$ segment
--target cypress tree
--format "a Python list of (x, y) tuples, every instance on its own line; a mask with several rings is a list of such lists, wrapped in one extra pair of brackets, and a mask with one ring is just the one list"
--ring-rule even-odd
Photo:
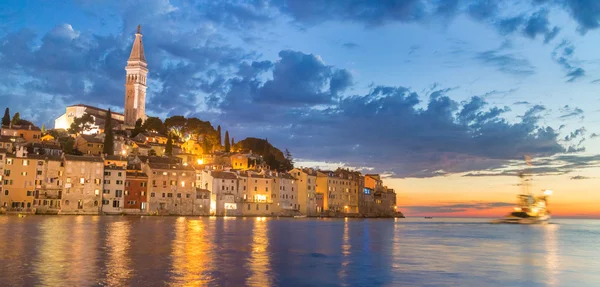
[(229, 135), (228, 131), (226, 131), (225, 136), (225, 152), (230, 152), (230, 142)]
[(20, 113), (18, 112), (16, 113), (15, 113), (12, 119), (12, 124), (15, 125), (19, 123), (20, 119)]
[(231, 139), (231, 148), (234, 148), (235, 142), (233, 136)]
[(110, 109), (108, 109), (105, 122), (104, 131), (105, 134), (104, 143), (103, 153), (109, 155), (114, 155), (114, 136), (113, 134), (111, 120), (112, 122), (112, 117)]
[(220, 124), (217, 129), (218, 145), (221, 146), (222, 144), (222, 137)]
[(165, 151), (165, 155), (171, 156), (172, 154), (173, 146), (173, 142), (170, 134), (169, 134), (167, 143), (166, 144)]
[(5, 110), (4, 117), (3, 115), (2, 121), (2, 125), (5, 126), (9, 126), (11, 122), (10, 112), (8, 106)]

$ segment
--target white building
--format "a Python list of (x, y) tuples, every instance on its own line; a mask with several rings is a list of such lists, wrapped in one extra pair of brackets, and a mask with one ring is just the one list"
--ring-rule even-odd
[(124, 191), (125, 187), (126, 171), (124, 167), (115, 165), (109, 165), (104, 167), (103, 189), (102, 196), (102, 206), (101, 211), (106, 214), (118, 214), (123, 213), (125, 204), (124, 203)]

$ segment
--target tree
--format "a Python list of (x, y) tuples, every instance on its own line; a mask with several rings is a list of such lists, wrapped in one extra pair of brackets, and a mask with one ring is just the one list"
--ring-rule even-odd
[(233, 136), (231, 139), (231, 150), (232, 148), (235, 152), (235, 148), (234, 145), (235, 147), (235, 142)]
[(20, 118), (20, 113), (18, 112), (16, 113), (15, 113), (12, 119), (12, 122), (10, 122), (14, 125), (18, 124), (21, 119)]
[(173, 142), (171, 137), (169, 134), (165, 149), (165, 155), (172, 156), (173, 144)]
[(212, 138), (208, 136), (204, 136), (202, 140), (202, 144), (203, 154), (206, 154), (211, 153), (212, 149), (214, 144)]
[(293, 158), (289, 150), (286, 148), (284, 153), (285, 157), (285, 161), (282, 165), (282, 168), (286, 171), (292, 170), (294, 167), (294, 163)]
[(142, 130), (144, 131), (162, 133), (164, 134), (166, 131), (165, 132), (165, 127), (161, 119), (157, 117), (148, 117), (144, 122), (142, 126)]
[(133, 137), (132, 138), (136, 136), (142, 132), (143, 132), (142, 124), (142, 120), (141, 118), (136, 121), (134, 129), (133, 129), (131, 137)]
[(10, 113), (8, 106), (5, 110), (4, 117), (3, 115), (2, 122), (2, 126), (9, 126), (11, 122)]
[(218, 141), (218, 145), (221, 146), (222, 144), (222, 138), (221, 129), (220, 125), (218, 125), (217, 132)]
[(112, 127), (112, 122), (111, 124), (112, 118), (111, 111), (112, 110), (108, 109), (105, 122), (104, 131), (105, 135), (104, 142), (103, 153), (107, 155), (114, 155), (114, 137)]
[(68, 137), (64, 137), (58, 138), (60, 144), (64, 153), (68, 154), (72, 154), (73, 152), (74, 144), (74, 140), (72, 137), (66, 136)]
[(91, 130), (92, 126), (94, 122), (94, 118), (89, 114), (88, 113), (84, 113), (81, 117), (75, 118), (68, 131), (69, 133), (74, 134), (78, 134), (82, 132)]
[(167, 130), (167, 132), (171, 132), (173, 136), (175, 136), (179, 138), (182, 138), (184, 134), (186, 123), (187, 121), (185, 117), (181, 116), (173, 116), (168, 118), (164, 120), (164, 125)]
[(225, 143), (224, 148), (225, 146), (225, 152), (230, 152), (230, 142), (229, 135), (228, 131), (226, 131), (225, 136)]
[(46, 129), (45, 124), (42, 124), (41, 131), (44, 135), (46, 133)]

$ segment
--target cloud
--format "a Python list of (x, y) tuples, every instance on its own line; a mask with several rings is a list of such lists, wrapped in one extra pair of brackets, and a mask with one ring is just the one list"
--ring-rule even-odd
[(590, 177), (583, 176), (577, 175), (579, 176), (574, 176), (569, 179), (573, 180), (581, 180), (590, 179)]
[(552, 57), (566, 72), (567, 82), (573, 82), (580, 78), (585, 76), (585, 71), (583, 68), (574, 66), (575, 59), (574, 61), (573, 57), (575, 49), (574, 45), (568, 41), (564, 40), (557, 45), (552, 53)]
[(449, 204), (433, 206), (421, 206), (419, 205), (405, 206), (402, 207), (408, 210), (405, 213), (409, 214), (412, 213), (422, 214), (433, 213), (456, 213), (477, 210), (487, 210), (502, 207), (507, 207), (514, 206), (514, 203), (502, 202), (473, 202), (469, 203), (463, 203)]
[(557, 34), (561, 30), (557, 27), (550, 29), (550, 24), (548, 18), (548, 11), (543, 9), (533, 14), (526, 23), (523, 31), (525, 35), (532, 39), (535, 39), (537, 35), (544, 35), (544, 42), (547, 43), (553, 39)]
[(595, 133), (593, 133), (590, 135), (590, 139), (593, 139), (599, 137), (599, 135)]
[(520, 101), (513, 103), (513, 105), (530, 105), (531, 103), (527, 101)]
[(559, 109), (559, 110), (561, 114), (559, 118), (562, 119), (566, 119), (578, 117), (576, 118), (582, 118), (585, 112), (581, 109), (576, 107), (574, 108), (568, 105), (566, 105), (560, 108)]
[(354, 49), (359, 47), (359, 44), (352, 42), (347, 42), (342, 44), (342, 47), (349, 49)]
[(583, 127), (580, 128), (570, 133), (569, 135), (565, 136), (564, 140), (566, 141), (570, 141), (581, 136), (584, 136), (586, 131), (587, 130)]
[(496, 67), (500, 71), (509, 74), (525, 76), (535, 74), (535, 67), (527, 60), (523, 58), (520, 58), (512, 54), (504, 52), (502, 49), (497, 49), (495, 50), (490, 50), (478, 53), (475, 58), (485, 64), (487, 64)]

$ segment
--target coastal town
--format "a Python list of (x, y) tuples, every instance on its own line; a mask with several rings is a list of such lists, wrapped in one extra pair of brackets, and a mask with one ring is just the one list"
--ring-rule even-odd
[(295, 166), (290, 152), (280, 150), (269, 143), (268, 139), (248, 138), (236, 142), (226, 129), (223, 137), (221, 126), (214, 128), (210, 122), (181, 116), (172, 116), (164, 120), (146, 115), (146, 96), (148, 68), (143, 46), (141, 30), (139, 25), (126, 66), (124, 114), (118, 113), (84, 104), (67, 105), (64, 113), (55, 120), (54, 128), (39, 127), (7, 109), (2, 120), (0, 143), (0, 213), (7, 214), (156, 215), (210, 216), (369, 217), (403, 217), (396, 209), (396, 192), (384, 185), (379, 174), (362, 174), (358, 171), (342, 168), (327, 170)]

